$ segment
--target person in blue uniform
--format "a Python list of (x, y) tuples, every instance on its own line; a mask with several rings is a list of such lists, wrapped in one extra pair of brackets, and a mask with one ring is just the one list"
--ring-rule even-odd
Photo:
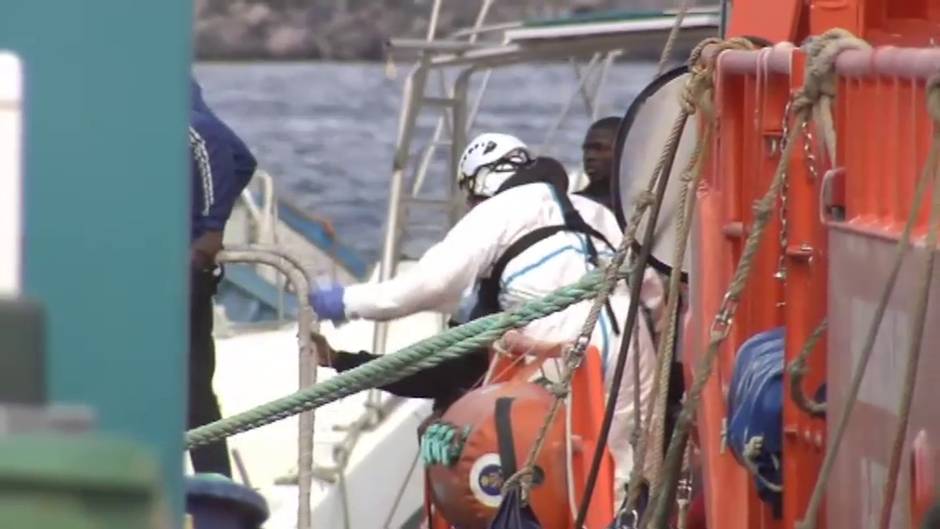
[[(189, 384), (187, 428), (197, 427), (221, 418), (220, 408), (212, 387), (215, 364), (215, 351), (213, 337), (213, 297), (221, 277), (221, 268), (215, 264), (216, 255), (222, 249), (223, 231), (236, 200), (251, 178), (256, 168), (256, 160), (242, 140), (210, 109), (203, 99), (200, 86), (193, 79), (191, 83), (192, 97), (190, 112), (189, 143), (192, 185), (191, 197), (190, 306)], [(221, 441), (191, 451), (190, 457), (195, 471), (217, 473), (232, 476), (226, 443)]]

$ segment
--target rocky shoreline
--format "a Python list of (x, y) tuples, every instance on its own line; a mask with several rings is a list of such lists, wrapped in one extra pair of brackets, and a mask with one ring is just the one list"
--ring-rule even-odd
[[(304, 59), (343, 60), (383, 60), (385, 43), (389, 37), (421, 37), (427, 30), (431, 0), (195, 0), (194, 44), (198, 60), (297, 60)], [(519, 0), (494, 2), (488, 18), (489, 23), (565, 14), (574, 10), (610, 9), (659, 9), (664, 0), (627, 0), (619, 2), (610, 0), (544, 0), (537, 2)], [(445, 0), (440, 14), (439, 33), (443, 34), (472, 25), (480, 2), (469, 0)]]

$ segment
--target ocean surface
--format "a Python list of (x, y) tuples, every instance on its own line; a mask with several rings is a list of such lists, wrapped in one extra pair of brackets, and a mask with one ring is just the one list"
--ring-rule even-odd
[[(381, 249), (403, 85), (410, 66), (398, 66), (396, 75), (390, 77), (384, 64), (307, 62), (303, 63), (209, 63), (196, 65), (195, 74), (210, 105), (249, 145), (262, 165), (275, 179), (279, 195), (304, 210), (331, 220), (341, 242), (357, 251), (368, 262), (374, 262)], [(559, 114), (577, 88), (573, 65), (567, 64), (517, 66), (493, 72), (470, 135), (489, 131), (514, 133), (541, 154), (553, 155), (571, 169), (580, 168), (580, 145), (590, 120), (583, 97), (574, 99), (570, 112), (551, 139), (546, 137), (559, 121)], [(651, 80), (655, 67), (650, 64), (624, 63), (611, 67), (598, 99), (598, 116), (623, 115), (636, 94)], [(443, 219), (425, 215), (410, 221), (430, 228), (409, 239), (405, 252), (416, 255), (442, 234)], [(430, 108), (419, 118), (417, 136), (410, 150), (415, 157), (429, 139), (440, 112)], [(427, 190), (442, 192), (448, 175), (445, 150), (441, 148), (428, 176)]]

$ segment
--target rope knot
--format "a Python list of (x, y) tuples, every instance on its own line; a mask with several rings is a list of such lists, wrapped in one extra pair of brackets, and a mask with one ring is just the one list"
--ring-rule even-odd
[(437, 421), (428, 426), (421, 438), (420, 445), (421, 458), (426, 466), (436, 464), (451, 466), (458, 461), (470, 430), (469, 426), (459, 429), (453, 424), (443, 421)]
[[(717, 57), (725, 50), (751, 50), (755, 48), (749, 40), (742, 38), (734, 38), (725, 40), (715, 37), (703, 39), (691, 52), (688, 63), (691, 75), (680, 98), (680, 104), (685, 112), (689, 114), (694, 114), (696, 109), (710, 115), (712, 108), (715, 66)], [(706, 48), (713, 52), (710, 59), (703, 58)]]
[(838, 57), (843, 51), (851, 50), (870, 49), (870, 44), (858, 38), (848, 31), (840, 28), (834, 28), (809, 41), (804, 48), (808, 58), (804, 83), (794, 100), (793, 111), (798, 114), (805, 112), (823, 98), (834, 98), (836, 94), (835, 64)]
[(559, 399), (563, 399), (567, 397), (569, 393), (569, 389), (566, 385), (559, 383), (551, 384), (546, 387), (552, 393), (555, 398)]
[(635, 201), (635, 208), (639, 210), (644, 210), (653, 204), (655, 200), (655, 197), (651, 191), (643, 190), (636, 196)]
[(522, 493), (522, 500), (526, 501), (533, 482), (534, 474), (534, 467), (530, 466), (525, 466), (505, 480), (501, 489), (501, 494), (505, 496), (509, 492), (515, 489), (519, 489)]

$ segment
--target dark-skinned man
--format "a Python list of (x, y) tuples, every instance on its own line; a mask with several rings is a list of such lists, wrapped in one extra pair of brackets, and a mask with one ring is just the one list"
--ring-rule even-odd
[(621, 118), (613, 116), (600, 119), (590, 126), (582, 144), (583, 158), (583, 169), (588, 178), (589, 182), (587, 186), (577, 194), (587, 197), (603, 205), (609, 209), (613, 208), (611, 178), (614, 159), (614, 152)]

